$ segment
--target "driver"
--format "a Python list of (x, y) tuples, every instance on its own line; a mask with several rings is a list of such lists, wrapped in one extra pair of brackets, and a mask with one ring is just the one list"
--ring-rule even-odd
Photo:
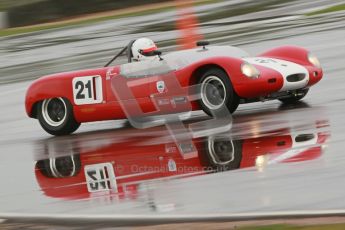
[(128, 47), (127, 53), (128, 57), (128, 62), (137, 62), (145, 60), (152, 60), (158, 57), (157, 56), (157, 55), (153, 52), (157, 50), (157, 46), (155, 44), (151, 39), (147, 38), (139, 38), (139, 39), (131, 41)]

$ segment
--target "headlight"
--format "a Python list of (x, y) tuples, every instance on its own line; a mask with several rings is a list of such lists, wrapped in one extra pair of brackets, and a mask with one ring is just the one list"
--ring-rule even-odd
[(257, 78), (261, 75), (260, 74), (259, 70), (252, 65), (252, 64), (245, 62), (244, 62), (241, 67), (241, 70), (244, 75), (250, 78)]
[(308, 59), (310, 63), (314, 65), (315, 67), (320, 68), (321, 68), (321, 65), (317, 57), (314, 55), (310, 53), (308, 55)]

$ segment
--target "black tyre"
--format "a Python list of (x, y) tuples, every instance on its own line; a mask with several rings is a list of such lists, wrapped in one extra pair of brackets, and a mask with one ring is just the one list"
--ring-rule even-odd
[(66, 156), (36, 161), (36, 168), (45, 176), (51, 178), (64, 178), (76, 176), (80, 172), (81, 168), (81, 163), (80, 156), (78, 155), (69, 155), (71, 156)]
[(228, 137), (218, 136), (212, 136), (207, 139), (206, 144), (206, 153), (208, 161), (208, 165), (214, 169), (218, 171), (222, 171), (238, 169), (240, 165), (242, 158), (242, 142), (238, 140), (232, 140)]
[(309, 90), (309, 88), (301, 90), (300, 90), (296, 96), (295, 95), (291, 95), (291, 96), (287, 98), (283, 98), (279, 99), (282, 103), (287, 104), (291, 104), (295, 103), (299, 101), (306, 96)]
[(72, 133), (78, 129), (81, 123), (76, 122), (74, 116), (73, 112), (73, 108), (71, 104), (67, 99), (59, 97), (60, 98), (53, 98), (42, 101), (38, 104), (37, 109), (37, 117), (41, 126), (44, 130), (50, 134), (58, 136), (61, 135), (66, 135)]
[(204, 112), (212, 117), (212, 112), (210, 111), (216, 112), (221, 110), (224, 105), (226, 105), (230, 113), (233, 113), (237, 108), (239, 104), (239, 98), (235, 92), (233, 88), (230, 80), (227, 74), (223, 70), (216, 68), (212, 68), (203, 74), (199, 81), (200, 87), (200, 94), (201, 98), (199, 101), (199, 103)]

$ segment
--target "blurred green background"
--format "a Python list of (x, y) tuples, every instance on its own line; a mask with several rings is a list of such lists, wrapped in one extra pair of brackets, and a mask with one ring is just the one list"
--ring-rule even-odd
[(119, 0), (47, 0), (0, 0), (0, 11), (7, 11), (8, 25), (10, 27), (14, 27), (31, 25), (41, 23), (48, 22), (64, 18), (69, 18), (78, 16), (84, 14), (127, 8), (133, 6), (139, 6), (147, 4), (157, 3), (171, 1), (169, 0), (147, 0), (143, 1), (133, 0), (127, 0), (125, 1)]

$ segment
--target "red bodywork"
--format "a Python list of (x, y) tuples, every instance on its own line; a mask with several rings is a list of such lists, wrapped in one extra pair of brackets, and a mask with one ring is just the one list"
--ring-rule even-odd
[[(25, 101), (26, 111), (29, 117), (36, 117), (35, 107), (37, 103), (45, 99), (60, 97), (68, 99), (73, 106), (74, 115), (77, 122), (85, 122), (126, 118), (120, 103), (113, 93), (111, 83), (114, 78), (121, 78), (119, 66), (73, 72), (63, 73), (43, 77), (32, 83), (27, 92)], [(260, 72), (260, 77), (256, 79), (252, 79), (245, 76), (241, 71), (241, 66), (244, 62), (243, 59), (234, 57), (227, 55), (216, 57), (207, 57), (207, 53), (205, 53), (205, 58), (192, 63), (181, 68), (173, 71), (168, 74), (159, 75), (142, 78), (141, 84), (133, 86), (130, 89), (140, 106), (143, 112), (148, 112), (155, 111), (155, 107), (150, 96), (157, 93), (156, 84), (156, 79), (161, 79), (165, 77), (173, 77), (177, 79), (181, 87), (188, 87), (197, 83), (202, 73), (213, 66), (224, 70), (229, 77), (236, 93), (240, 98), (249, 99), (263, 97), (279, 91), (283, 85), (283, 79), (281, 74), (275, 70), (258, 65), (254, 65)], [(290, 61), (301, 65), (308, 70), (310, 79), (307, 88), (321, 80), (323, 74), (321, 69), (317, 68), (310, 63), (307, 57), (308, 51), (302, 48), (291, 46), (285, 46), (264, 53), (259, 57), (267, 57)], [(84, 77), (87, 76), (101, 76), (103, 99), (101, 102), (93, 104), (76, 105), (74, 101), (72, 81), (77, 77)], [(199, 105), (194, 101), (192, 104), (192, 110), (199, 110)]]
[[(180, 151), (178, 146), (174, 143), (149, 144), (153, 137), (142, 137), (138, 139), (133, 138), (127, 138), (124, 142), (120, 143), (116, 141), (96, 147), (89, 148), (81, 147), (88, 144), (76, 140), (71, 147), (78, 157), (80, 162), (79, 168), (73, 176), (59, 177), (57, 178), (49, 174), (49, 164), (43, 162), (49, 162), (49, 160), (41, 160), (37, 162), (35, 172), (38, 183), (45, 195), (52, 197), (70, 199), (78, 199), (87, 198), (94, 195), (105, 195), (102, 193), (92, 193), (88, 192), (84, 170), (84, 166), (102, 163), (111, 163), (114, 169), (117, 185), (117, 190), (116, 195), (129, 198), (135, 198), (138, 191), (138, 186), (142, 181), (177, 176), (188, 176), (204, 174), (210, 172), (214, 165), (208, 156), (209, 152), (207, 148), (209, 139), (194, 139), (193, 143), (198, 154), (195, 158), (184, 159)], [(268, 160), (268, 164), (271, 162), (278, 163), (303, 161), (315, 159), (321, 156), (322, 152), (322, 146), (330, 136), (326, 133), (321, 132), (308, 134), (309, 138), (305, 139), (305, 144), (295, 146), (296, 135), (289, 134), (277, 136), (269, 136), (235, 141), (235, 156), (241, 158), (238, 168), (246, 168), (256, 166), (256, 160), (258, 156), (265, 156)], [(175, 162), (176, 166), (176, 170), (169, 170), (169, 161)], [(57, 155), (53, 152), (49, 152), (49, 148), (45, 147), (46, 151), (43, 155), (47, 156)], [(105, 194), (110, 194), (113, 192), (109, 191)], [(61, 143), (56, 143), (62, 148)], [(313, 143), (307, 142), (313, 139)]]

